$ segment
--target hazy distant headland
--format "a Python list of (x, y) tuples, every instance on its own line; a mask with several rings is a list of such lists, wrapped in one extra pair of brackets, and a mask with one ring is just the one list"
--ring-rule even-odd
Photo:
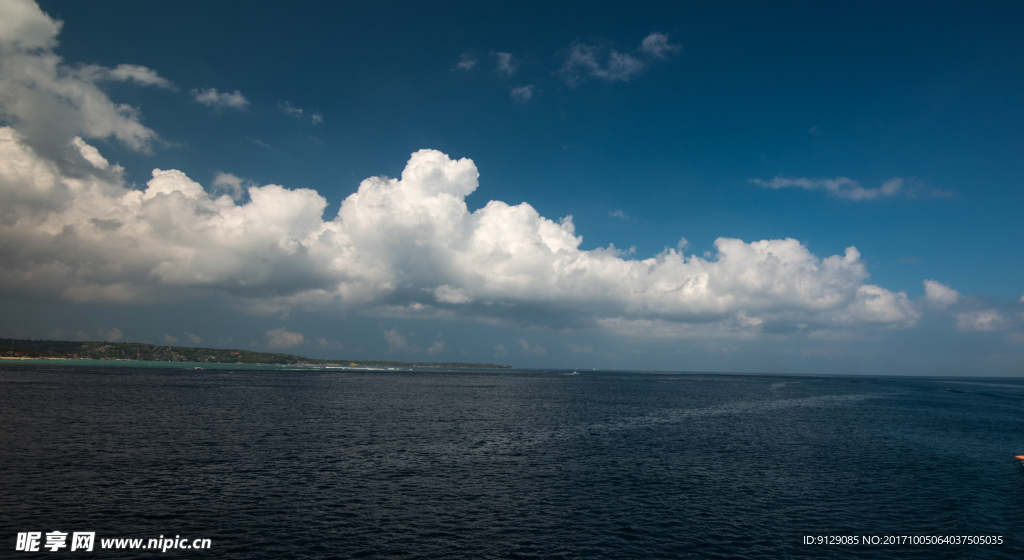
[(131, 342), (63, 341), (4, 339), (0, 344), (0, 358), (15, 359), (45, 358), (56, 359), (72, 359), (127, 360), (148, 361), (241, 364), (323, 365), (389, 367), (482, 368), (510, 368), (513, 366), (487, 363), (439, 362), (411, 362), (337, 359), (331, 360), (309, 358), (290, 354), (259, 352), (246, 350), (165, 346)]

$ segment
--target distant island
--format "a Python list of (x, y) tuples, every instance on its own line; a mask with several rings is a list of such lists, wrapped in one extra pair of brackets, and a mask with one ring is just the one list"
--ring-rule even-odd
[(167, 346), (130, 342), (63, 341), (3, 339), (0, 343), (0, 358), (26, 358), (123, 360), (241, 364), (322, 365), (333, 365), (357, 367), (423, 367), (446, 368), (510, 368), (513, 366), (487, 363), (443, 362), (413, 362), (361, 360), (329, 360), (308, 358), (291, 354), (259, 352), (244, 350)]

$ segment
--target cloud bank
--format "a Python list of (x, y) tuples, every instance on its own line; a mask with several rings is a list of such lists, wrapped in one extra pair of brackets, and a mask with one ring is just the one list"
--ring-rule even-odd
[[(407, 316), (458, 316), (549, 326), (596, 325), (609, 320), (656, 320), (681, 323), (730, 322), (742, 328), (794, 325), (834, 328), (870, 324), (884, 327), (913, 325), (919, 315), (906, 296), (865, 282), (868, 275), (855, 247), (821, 260), (792, 238), (747, 242), (723, 237), (715, 241), (715, 257), (687, 256), (673, 248), (648, 259), (632, 259), (613, 247), (583, 250), (570, 215), (556, 221), (541, 216), (528, 204), (510, 205), (497, 200), (469, 213), (464, 198), (478, 188), (478, 171), (471, 159), (453, 159), (438, 151), (422, 149), (412, 155), (400, 178), (372, 177), (363, 181), (330, 221), (322, 218), (327, 201), (315, 191), (271, 185), (248, 187), (246, 203), (236, 201), (240, 181), (226, 173), (217, 177), (229, 194), (214, 195), (180, 171), (155, 169), (144, 190), (132, 190), (115, 172), (70, 178), (24, 143), (14, 128), (0, 127), (0, 238), (5, 266), (0, 275), (0, 290), (9, 295), (81, 302), (146, 302), (155, 297), (188, 297), (212, 290), (274, 308), (301, 306)], [(105, 162), (96, 149), (77, 139), (97, 169)]]
[[(782, 333), (914, 326), (922, 313), (906, 294), (868, 283), (868, 273), (856, 247), (821, 259), (795, 239), (747, 241), (720, 237), (706, 256), (684, 254), (684, 243), (643, 260), (613, 246), (584, 250), (571, 216), (547, 219), (528, 203), (513, 205), (494, 200), (470, 213), (464, 199), (480, 187), (475, 162), (425, 148), (412, 154), (399, 178), (369, 177), (342, 203), (336, 216), (325, 218), (326, 199), (314, 190), (250, 184), (224, 172), (207, 189), (178, 170), (154, 169), (144, 188), (135, 189), (87, 138), (111, 138), (134, 150), (147, 150), (159, 137), (139, 122), (136, 110), (113, 103), (99, 87), (101, 76), (160, 87), (173, 87), (144, 66), (70, 71), (52, 52), (60, 26), (30, 3), (8, 1), (0, 10), (22, 11), (0, 25), (0, 109), (12, 125), (0, 127), (0, 294), (15, 298), (90, 303), (153, 304), (219, 294), (252, 312), (279, 312), (294, 308), (385, 317), (448, 317), (527, 326), (598, 328), (663, 336), (688, 336), (694, 333)], [(638, 57), (611, 52), (606, 66), (599, 65), (593, 50), (576, 45), (589, 75), (608, 80), (627, 80)], [(200, 103), (241, 109), (248, 103), (242, 95), (208, 90), (191, 92)], [(651, 34), (635, 55), (660, 58), (678, 50), (661, 34)], [(282, 349), (305, 342), (301, 334), (280, 329), (266, 332), (268, 344)], [(419, 351), (395, 329), (383, 333), (393, 352)], [(964, 318), (965, 328), (991, 329), (1002, 323), (988, 315)], [(522, 352), (541, 355), (547, 349), (522, 339)], [(949, 301), (950, 296), (933, 287), (929, 302)], [(445, 351), (440, 340), (427, 351)]]

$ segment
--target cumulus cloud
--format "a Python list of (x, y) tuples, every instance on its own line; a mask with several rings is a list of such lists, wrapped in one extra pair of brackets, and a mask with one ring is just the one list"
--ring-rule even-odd
[(183, 332), (188, 342), (195, 345), (202, 344), (203, 340), (201, 336), (186, 332)]
[(829, 195), (854, 201), (865, 201), (876, 200), (900, 196), (904, 198), (948, 198), (952, 196), (952, 192), (946, 190), (928, 189), (918, 184), (907, 186), (907, 181), (900, 177), (894, 177), (885, 181), (878, 188), (865, 188), (857, 181), (847, 177), (827, 178), (816, 178), (775, 176), (772, 180), (750, 179), (750, 183), (774, 190), (786, 188), (798, 188), (806, 190), (825, 190)]
[(934, 280), (924, 280), (923, 283), (925, 290), (925, 297), (930, 307), (938, 309), (944, 309), (958, 302), (960, 298), (959, 292), (946, 285), (940, 283)]
[(575, 42), (567, 49), (564, 64), (556, 74), (570, 86), (576, 86), (589, 76), (608, 82), (626, 82), (644, 70), (652, 59), (665, 59), (669, 54), (681, 51), (681, 46), (669, 43), (667, 34), (655, 32), (647, 36), (633, 53), (621, 53), (613, 49), (606, 49), (598, 45)]
[(269, 349), (288, 349), (305, 343), (305, 336), (301, 333), (287, 331), (285, 327), (279, 328), (265, 332)]
[(218, 172), (215, 176), (212, 186), (212, 193), (222, 192), (227, 194), (237, 201), (244, 198), (246, 186), (247, 182), (231, 173)]
[(207, 88), (202, 90), (196, 89), (190, 90), (195, 102), (218, 109), (226, 108), (243, 109), (249, 105), (249, 101), (237, 90), (232, 93), (220, 93), (214, 88)]
[(114, 103), (97, 85), (104, 80), (129, 80), (144, 85), (173, 87), (169, 82), (143, 66), (121, 65), (113, 69), (93, 65), (76, 68), (68, 66), (53, 52), (61, 25), (42, 11), (37, 4), (28, 0), (10, 0), (0, 4), (0, 114), (23, 135), (24, 141), (49, 157), (57, 159), (64, 153), (70, 139), (76, 136), (88, 138), (114, 138), (133, 150), (148, 151), (159, 138), (155, 132), (142, 124), (137, 109), (128, 105)]
[(6, 47), (11, 47), (21, 50), (52, 48), (56, 43), (56, 38), (62, 26), (62, 22), (53, 20), (32, 0), (10, 0), (0, 4), (0, 42)]
[(511, 91), (511, 96), (513, 100), (520, 103), (524, 103), (528, 101), (533, 97), (535, 89), (535, 85), (531, 84), (526, 86), (514, 88)]
[[(146, 302), (156, 295), (181, 298), (215, 291), (253, 303), (258, 308), (362, 309), (366, 312), (413, 317), (443, 314), (511, 323), (556, 326), (599, 326), (618, 321), (737, 325), (737, 312), (759, 319), (764, 330), (803, 323), (814, 328), (897, 327), (914, 325), (920, 315), (904, 294), (866, 283), (868, 274), (857, 250), (851, 246), (842, 254), (819, 259), (795, 239), (753, 241), (719, 238), (708, 256), (687, 255), (673, 247), (644, 260), (612, 247), (582, 251), (571, 215), (555, 221), (541, 216), (531, 205), (493, 201), (470, 213), (464, 199), (478, 188), (478, 170), (470, 159), (453, 160), (441, 152), (424, 149), (413, 154), (400, 178), (370, 177), (342, 203), (336, 218), (323, 220), (327, 201), (313, 190), (249, 185), (245, 203), (236, 202), (232, 176), (219, 176), (216, 182), (230, 194), (214, 195), (180, 171), (156, 169), (144, 190), (130, 190), (118, 176), (69, 177), (26, 145), (14, 129), (0, 127), (0, 255), (5, 265), (0, 272), (0, 294), (83, 302)], [(412, 349), (396, 330), (386, 333), (392, 351)]]
[(74, 137), (71, 142), (74, 147), (78, 149), (80, 155), (94, 167), (101, 170), (105, 170), (110, 167), (109, 163), (100, 153), (96, 148), (88, 144), (80, 137)]
[(177, 345), (179, 341), (177, 337), (170, 335), (164, 335), (160, 337), (160, 342), (164, 345), (172, 346)]
[(495, 72), (500, 75), (506, 77), (510, 77), (517, 71), (517, 63), (511, 53), (503, 52), (494, 52), (490, 53), (496, 58)]
[[(399, 178), (370, 177), (343, 201), (336, 216), (325, 219), (326, 200), (315, 190), (253, 184), (229, 173), (219, 173), (207, 189), (179, 170), (155, 169), (143, 189), (129, 184), (88, 139), (115, 138), (131, 149), (146, 150), (159, 137), (141, 124), (136, 109), (113, 103), (96, 84), (114, 79), (167, 88), (171, 84), (143, 66), (69, 68), (52, 52), (60, 26), (30, 2), (10, 1), (0, 5), (0, 112), (14, 124), (0, 129), (0, 294), (11, 297), (86, 303), (177, 301), (218, 293), (254, 312), (281, 312), (292, 308), (409, 317), (457, 317), (519, 325), (604, 328), (619, 331), (688, 334), (699, 332), (784, 332), (910, 326), (921, 316), (904, 294), (867, 283), (868, 274), (856, 248), (821, 259), (793, 238), (748, 242), (720, 237), (703, 256), (683, 254), (683, 244), (642, 260), (613, 246), (584, 251), (571, 216), (547, 219), (528, 203), (513, 205), (493, 200), (471, 213), (464, 199), (479, 187), (476, 164), (429, 149), (413, 153)], [(569, 54), (572, 72), (610, 81), (627, 80), (648, 61), (673, 51), (666, 39), (650, 35), (633, 55), (576, 44)], [(192, 92), (197, 101), (215, 107), (244, 108), (248, 102), (239, 92), (221, 94), (212, 88)], [(419, 352), (396, 330), (383, 332), (391, 352)], [(540, 354), (544, 348), (527, 343), (522, 350)], [(281, 328), (275, 340), (296, 340)], [(302, 110), (285, 103), (283, 110), (296, 114)]]

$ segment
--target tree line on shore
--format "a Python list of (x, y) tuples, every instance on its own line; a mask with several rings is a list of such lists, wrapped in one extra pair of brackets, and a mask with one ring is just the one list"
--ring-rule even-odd
[(169, 346), (132, 342), (63, 341), (5, 339), (0, 350), (0, 356), (14, 358), (105, 359), (210, 363), (268, 364), (296, 365), (300, 364), (384, 367), (495, 368), (509, 368), (512, 366), (487, 363), (442, 362), (414, 362), (317, 359), (282, 353), (258, 352), (248, 350)]

